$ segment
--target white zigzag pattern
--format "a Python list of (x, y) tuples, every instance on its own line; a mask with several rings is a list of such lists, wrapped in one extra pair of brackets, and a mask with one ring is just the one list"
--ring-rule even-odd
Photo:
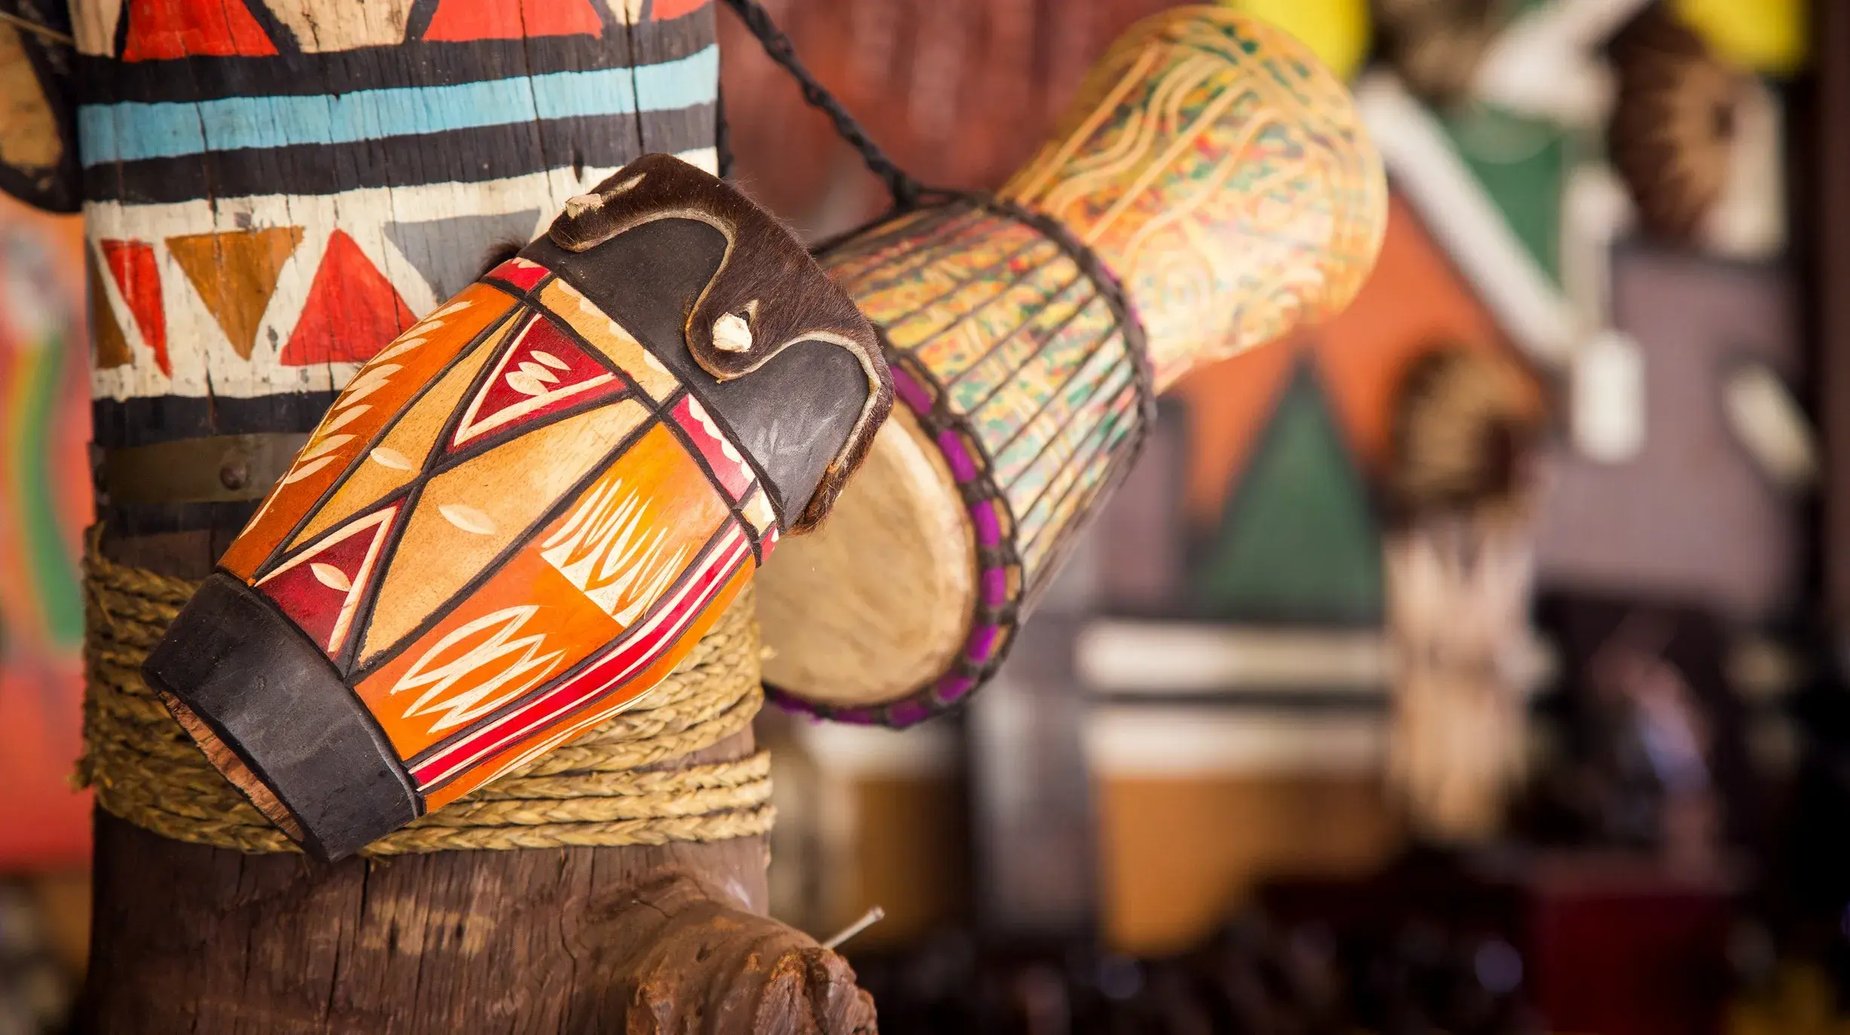
[[(544, 633), (516, 636), (540, 608), (530, 604), (507, 608), (473, 620), (440, 640), (390, 689), (391, 696), (424, 688), (424, 692), (403, 712), (407, 718), (433, 714), (438, 717), (429, 730), (433, 733), (471, 721), (513, 699), (544, 680), (564, 651), (540, 654), (545, 638)], [(464, 692), (450, 696), (459, 682), (473, 673), (511, 656), (514, 660), (498, 673)], [(483, 637), (460, 655), (437, 665), (432, 662), (454, 647), (478, 636)]]
[[(648, 534), (648, 503), (616, 477), (590, 491), (557, 533), (541, 545), (541, 556), (601, 609), (627, 627), (673, 584), (688, 550), (684, 545), (668, 556), (661, 548), (667, 530), (659, 528)], [(628, 594), (630, 603), (622, 608), (617, 605)]]

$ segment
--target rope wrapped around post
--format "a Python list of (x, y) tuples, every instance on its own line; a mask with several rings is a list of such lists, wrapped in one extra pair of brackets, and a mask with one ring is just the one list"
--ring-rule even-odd
[[(676, 768), (651, 768), (698, 751), (746, 728), (762, 703), (759, 635), (748, 589), (676, 670), (651, 692), (599, 729), (549, 753), (524, 768), (369, 845), (362, 854), (378, 856), (437, 851), (709, 842), (768, 833), (773, 823), (768, 754)], [(258, 811), (219, 773), (144, 683), (139, 672), (142, 660), (193, 592), (195, 582), (109, 561), (98, 552), (93, 538), (85, 563), (87, 610), (85, 752), (77, 774), (105, 811), (168, 838), (253, 853), (297, 852), (301, 849)]]

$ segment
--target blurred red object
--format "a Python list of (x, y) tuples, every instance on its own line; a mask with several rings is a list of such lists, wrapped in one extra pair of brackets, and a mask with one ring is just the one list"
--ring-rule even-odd
[(89, 855), (89, 796), (73, 789), (72, 777), (82, 746), (82, 601), (79, 577), (82, 530), (93, 512), (87, 448), (90, 424), (84, 325), (80, 315), (84, 291), (81, 228), (78, 219), (43, 217), (11, 202), (0, 202), (0, 790), (0, 873), (82, 864)]
[(1532, 994), (1536, 1008), (1556, 1031), (1617, 1035), (1712, 1035), (1720, 1031), (1730, 984), (1727, 944), (1736, 904), (1725, 878), (1676, 872), (1656, 862), (1592, 856), (1563, 856), (1541, 861), (1527, 879)]

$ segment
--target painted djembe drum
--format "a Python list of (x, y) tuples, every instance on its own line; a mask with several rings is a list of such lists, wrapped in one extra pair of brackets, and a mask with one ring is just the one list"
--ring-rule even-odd
[(146, 677), (211, 758), (271, 818), (318, 856), (340, 857), (594, 726), (654, 686), (686, 654), (784, 534), (809, 530), (825, 514), (890, 406), (891, 384), (872, 331), (845, 295), (782, 226), (719, 180), (665, 155), (638, 159), (589, 195), (574, 199), (545, 235), (411, 328), (359, 370), (265, 502), (146, 663)]
[(1269, 341), (1347, 304), (1372, 265), (1386, 219), (1384, 175), (1343, 87), (1295, 39), (1223, 8), (1181, 8), (1140, 22), (1096, 65), (1054, 139), (994, 197), (955, 197), (905, 213), (826, 249), (821, 262), (880, 330), (901, 403), (824, 531), (786, 549), (761, 575), (760, 614), (768, 644), (767, 680), (786, 703), (840, 720), (906, 725), (960, 701), (996, 669), (1016, 627), (1054, 573), (1081, 526), (1128, 468), (1148, 424), (1155, 395), (1193, 367)]

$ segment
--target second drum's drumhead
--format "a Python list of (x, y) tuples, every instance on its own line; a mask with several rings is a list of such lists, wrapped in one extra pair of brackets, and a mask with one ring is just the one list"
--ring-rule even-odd
[[(913, 696), (951, 668), (968, 635), (974, 600), (974, 544), (954, 482), (942, 456), (903, 407), (898, 407), (877, 436), (864, 464), (841, 495), (828, 519), (812, 534), (783, 541), (760, 572), (758, 595), (764, 638), (769, 652), (764, 677), (792, 704), (812, 706), (841, 718), (853, 718), (852, 709), (881, 710)], [(869, 713), (867, 721), (887, 721)]]

